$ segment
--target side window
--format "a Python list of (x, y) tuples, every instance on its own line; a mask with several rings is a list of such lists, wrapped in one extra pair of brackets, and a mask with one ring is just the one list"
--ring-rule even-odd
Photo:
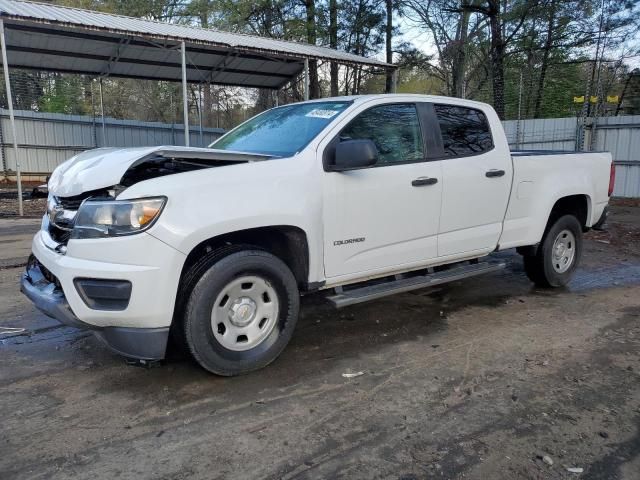
[(485, 152), (493, 149), (493, 141), (489, 125), (485, 114), (480, 110), (464, 107), (439, 104), (434, 105), (441, 131), (445, 156), (450, 157), (473, 155)]
[(375, 144), (378, 151), (378, 165), (402, 162), (419, 161), (424, 158), (424, 148), (416, 106), (412, 104), (391, 104), (374, 107), (360, 114), (345, 127), (340, 134), (340, 141), (355, 139), (371, 139)]

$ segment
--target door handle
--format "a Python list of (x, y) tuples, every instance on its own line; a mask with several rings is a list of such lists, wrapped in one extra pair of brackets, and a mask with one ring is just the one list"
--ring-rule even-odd
[(411, 182), (412, 186), (416, 187), (419, 186), (425, 186), (437, 184), (438, 180), (437, 178), (425, 177), (420, 177), (416, 179), (415, 179)]
[(488, 171), (487, 171), (485, 175), (489, 178), (501, 177), (505, 175), (505, 171), (503, 170), (497, 170), (493, 169)]

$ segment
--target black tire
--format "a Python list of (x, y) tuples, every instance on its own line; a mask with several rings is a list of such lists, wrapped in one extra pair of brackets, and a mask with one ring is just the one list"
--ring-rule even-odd
[[(535, 255), (526, 255), (523, 257), (524, 263), (524, 268), (528, 278), (538, 286), (548, 288), (555, 288), (565, 286), (571, 279), (579, 263), (582, 253), (582, 226), (576, 217), (572, 215), (564, 215), (551, 224), (545, 233)], [(559, 272), (554, 266), (553, 251), (554, 243), (560, 234), (566, 230), (572, 233), (575, 241), (573, 247), (575, 250), (571, 263), (565, 271)]]
[[(224, 376), (231, 376), (243, 374), (265, 367), (277, 358), (291, 339), (298, 317), (300, 299), (296, 280), (287, 265), (277, 257), (265, 251), (254, 249), (227, 248), (222, 251), (211, 252), (204, 261), (197, 264), (185, 275), (185, 282), (189, 290), (188, 299), (184, 308), (183, 323), (184, 339), (193, 358), (204, 368), (213, 373)], [(227, 348), (215, 337), (212, 326), (212, 311), (217, 298), (231, 282), (248, 274), (266, 281), (276, 294), (279, 306), (274, 325), (268, 336), (253, 348), (241, 351), (236, 351)]]

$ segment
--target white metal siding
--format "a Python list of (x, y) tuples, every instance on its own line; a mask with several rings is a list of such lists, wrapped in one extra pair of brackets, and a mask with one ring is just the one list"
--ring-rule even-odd
[(633, 198), (640, 198), (640, 164), (636, 163), (637, 164), (624, 164), (616, 166), (616, 180), (614, 192), (614, 196)]
[[(128, 147), (184, 144), (184, 130), (182, 124), (167, 124), (127, 120), (105, 119), (105, 130), (106, 142), (103, 143), (102, 126), (99, 118), (71, 115), (42, 113), (25, 111), (15, 111), (18, 142), (19, 147), (18, 152), (22, 170), (25, 174), (34, 173), (50, 173), (58, 165), (74, 155), (88, 149), (106, 146), (113, 147)], [(15, 153), (12, 147), (13, 140), (8, 112), (0, 108), (0, 126), (2, 154), (1, 170), (16, 170)], [(192, 146), (206, 146), (223, 134), (223, 129), (204, 128), (201, 137), (199, 128), (195, 125), (190, 129)]]
[[(184, 132), (181, 124), (167, 124), (124, 120), (106, 119), (106, 143), (102, 142), (102, 130), (99, 118), (69, 115), (16, 111), (16, 124), (22, 170), (26, 173), (49, 173), (58, 165), (75, 154), (88, 149), (105, 146), (129, 147), (133, 146), (184, 145)], [(610, 151), (616, 164), (616, 186), (613, 195), (623, 197), (640, 197), (640, 116), (602, 117), (596, 127), (595, 149)], [(521, 120), (519, 150), (574, 150), (577, 123), (575, 118)], [(12, 139), (7, 110), (0, 109), (0, 126), (3, 160), (7, 170), (15, 170), (15, 155), (11, 147)], [(206, 146), (222, 134), (222, 129), (204, 129), (201, 140), (199, 127), (191, 127), (191, 141), (193, 146)], [(504, 126), (511, 148), (516, 148), (517, 121), (505, 121)]]
[[(604, 117), (598, 119), (595, 129), (595, 150), (610, 151), (616, 165), (616, 181), (614, 196), (625, 197), (640, 197), (640, 116), (630, 116)], [(509, 143), (512, 149), (529, 150), (575, 150), (577, 127), (577, 118), (560, 118), (558, 119), (532, 119), (520, 121), (520, 139), (515, 138), (518, 127), (518, 121), (513, 120), (503, 122)], [(587, 135), (588, 140), (592, 130), (588, 128)]]

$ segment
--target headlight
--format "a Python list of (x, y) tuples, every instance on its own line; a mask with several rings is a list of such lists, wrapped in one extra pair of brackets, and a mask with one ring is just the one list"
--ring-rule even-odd
[(88, 200), (82, 203), (77, 213), (74, 227), (71, 238), (76, 239), (114, 237), (139, 233), (151, 227), (160, 214), (166, 202), (166, 196), (140, 199), (128, 200)]

